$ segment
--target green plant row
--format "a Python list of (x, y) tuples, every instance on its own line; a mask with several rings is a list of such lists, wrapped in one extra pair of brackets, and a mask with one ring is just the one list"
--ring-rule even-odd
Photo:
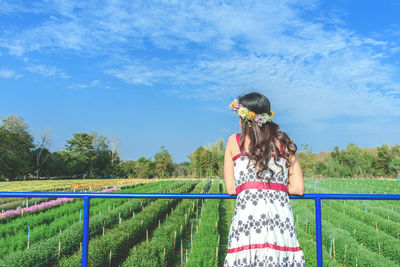
[(336, 200), (332, 201), (333, 200), (328, 200), (327, 205), (328, 205), (340, 213), (340, 212), (344, 213), (352, 218), (357, 220), (366, 225), (369, 225), (378, 228), (378, 231), (382, 231), (390, 235), (395, 238), (400, 238), (400, 224), (383, 218), (381, 216), (366, 212), (363, 209), (362, 211), (350, 205), (343, 205), (341, 201), (340, 202)]
[(380, 249), (380, 254), (392, 260), (398, 264), (400, 264), (400, 240), (389, 235), (381, 231), (376, 231), (374, 226), (367, 225), (360, 221), (352, 218), (346, 214), (346, 215), (331, 208), (325, 203), (322, 207), (323, 210), (322, 215), (324, 219), (327, 219), (329, 213), (329, 219), (335, 226), (340, 224), (340, 228), (348, 231), (358, 242), (362, 243), (372, 251), (378, 254)]
[[(155, 227), (160, 219), (168, 213), (181, 199), (174, 198), (170, 200), (160, 199), (155, 201), (133, 217), (123, 221), (114, 228), (106, 232), (104, 236), (100, 236), (89, 241), (89, 251), (88, 266), (107, 266), (109, 263), (109, 254), (111, 250), (112, 266), (116, 266), (116, 262), (119, 262), (126, 257), (131, 247), (140, 239), (146, 235), (146, 230), (149, 230)], [(79, 266), (81, 262), (82, 251), (80, 250), (70, 257), (64, 257), (60, 262), (59, 266)], [(198, 182), (194, 181), (190, 181), (181, 187), (172, 191), (174, 193), (186, 193), (191, 191)]]
[(0, 205), (10, 202), (15, 200), (15, 198), (7, 197), (3, 197), (5, 198), (0, 198)]
[(349, 204), (353, 207), (358, 209), (364, 212), (366, 211), (369, 214), (375, 214), (380, 216), (385, 219), (387, 219), (389, 215), (390, 217), (390, 221), (400, 223), (400, 207), (399, 203), (393, 202), (395, 203), (381, 200), (377, 201), (369, 200), (363, 200), (363, 202), (361, 201), (352, 201), (346, 202), (346, 205)]
[[(68, 228), (71, 225), (79, 220), (81, 209), (83, 212), (83, 200), (77, 200), (77, 201), (63, 205), (57, 208), (50, 209), (42, 213), (31, 215), (31, 214), (11, 222), (7, 224), (8, 228), (0, 227), (0, 232), (3, 236), (0, 240), (0, 257), (18, 250), (25, 249), (27, 245), (27, 228), (30, 227), (30, 243), (31, 245), (44, 239), (49, 238)], [(122, 204), (133, 200), (131, 199), (98, 199), (96, 198), (91, 200), (90, 212), (91, 216), (97, 215), (99, 211), (103, 212), (107, 212), (108, 208), (114, 206), (118, 207)], [(133, 192), (137, 193), (153, 191), (154, 185), (146, 184), (145, 185), (132, 188), (128, 188), (123, 190), (119, 190), (118, 193), (124, 193)], [(171, 182), (162, 184), (166, 186), (172, 183)]]
[[(397, 188), (393, 185), (397, 183), (396, 181), (384, 180), (361, 180), (337, 179), (310, 179), (306, 178), (305, 181), (305, 186), (310, 192), (327, 193), (344, 193), (367, 194), (385, 194), (385, 192), (388, 194), (399, 194), (400, 192)], [(316, 181), (318, 180), (318, 186), (316, 186)]]
[(368, 203), (368, 204), (367, 208), (375, 211), (376, 208), (378, 208), (386, 210), (393, 212), (400, 212), (400, 208), (398, 204), (398, 200), (362, 200), (364, 201)]
[[(296, 227), (296, 234), (304, 254), (306, 262), (306, 266), (317, 266), (316, 242), (315, 227), (315, 220), (310, 222), (312, 218), (309, 210), (303, 215), (303, 210), (305, 207), (303, 201), (311, 201), (309, 200), (291, 200), (295, 203), (294, 206), (294, 216), (295, 221), (300, 210), (302, 218), (299, 218), (299, 223)], [(326, 250), (326, 247), (323, 247), (323, 266), (342, 266), (342, 264), (333, 260), (330, 256), (328, 250)], [(303, 205), (300, 209), (299, 205)]]
[[(220, 210), (219, 212), (220, 214), (219, 231), (220, 235), (219, 258), (219, 265), (222, 266), (226, 257), (228, 245), (228, 242), (230, 227), (235, 208), (236, 203), (236, 199), (221, 199)], [(227, 193), (226, 188), (226, 187), (221, 184), (220, 189), (221, 193)]]
[[(79, 221), (80, 213), (83, 209), (83, 200), (77, 200), (55, 208), (49, 209), (41, 213), (35, 214), (29, 214), (10, 222), (6, 225), (0, 225), (0, 232), (1, 236), (0, 243), (0, 257), (18, 250), (23, 249), (27, 246), (27, 235), (28, 225), (30, 228), (30, 243), (31, 245), (41, 240), (52, 237), (67, 228), (75, 222)], [(92, 199), (90, 205), (90, 213), (92, 216), (96, 214), (100, 211), (105, 211), (111, 206), (118, 206), (130, 200), (128, 199), (105, 199)], [(134, 192), (138, 193), (151, 191), (151, 187), (147, 185), (143, 185), (130, 189), (119, 190), (118, 193), (123, 193)]]
[[(359, 266), (396, 266), (396, 263), (385, 257), (368, 249), (367, 247), (363, 246), (354, 239), (347, 230), (337, 228), (337, 222), (336, 225), (331, 224), (332, 220), (328, 221), (324, 219), (322, 221), (322, 241), (323, 247), (329, 251), (332, 238), (335, 240), (335, 258), (337, 262), (344, 263), (345, 253), (346, 255), (346, 263), (350, 263), (354, 264), (357, 260)], [(306, 225), (310, 235), (316, 236), (315, 217), (314, 208), (313, 210), (314, 201), (310, 200), (292, 200), (292, 204), (295, 222), (298, 220), (299, 225), (305, 229)], [(324, 217), (327, 212), (323, 208), (322, 216)], [(354, 227), (358, 227), (359, 223), (356, 223)]]
[[(301, 246), (304, 256), (305, 256), (306, 266), (317, 266), (317, 265), (316, 242), (314, 237), (308, 233), (308, 227), (307, 229), (307, 233), (306, 230), (302, 228), (304, 227), (296, 227), (296, 230), (299, 243)], [(342, 264), (335, 262), (330, 256), (328, 251), (323, 247), (323, 265), (329, 267), (333, 267), (342, 266)]]
[[(141, 267), (162, 266), (168, 262), (173, 262), (173, 253), (178, 246), (179, 241), (181, 237), (180, 227), (189, 224), (189, 218), (195, 214), (192, 208), (196, 200), (190, 199), (184, 199), (168, 217), (159, 228), (154, 231), (151, 240), (148, 242), (145, 241), (139, 244), (133, 249), (131, 249), (129, 257), (126, 260), (121, 266), (128, 266), (130, 267), (137, 266)], [(202, 181), (193, 191), (193, 193), (197, 193), (202, 192), (207, 184), (207, 181)]]
[[(220, 201), (219, 199), (205, 199), (205, 203), (203, 204), (202, 211), (201, 221), (199, 224), (188, 260), (186, 266), (218, 266), (217, 251), (218, 246), (219, 248), (220, 239), (218, 230)], [(210, 193), (219, 193), (219, 180), (213, 180), (213, 182), (210, 189)]]
[[(76, 222), (66, 229), (60, 234), (44, 240), (32, 245), (30, 249), (26, 249), (22, 251), (17, 251), (7, 255), (4, 258), (0, 259), (0, 266), (8, 266), (12, 267), (17, 266), (45, 266), (53, 264), (58, 261), (57, 256), (59, 248), (59, 243), (61, 243), (62, 255), (70, 255), (78, 249), (82, 240), (82, 222)], [(133, 212), (137, 212), (144, 206), (154, 200), (146, 197), (146, 199), (134, 199), (125, 203), (119, 207), (106, 212), (99, 215), (91, 216), (89, 222), (89, 233), (91, 238), (103, 232), (103, 225), (107, 230), (119, 222), (119, 215), (123, 220), (131, 216)], [(180, 186), (186, 182), (176, 182), (169, 187), (173, 189)], [(156, 191), (164, 191), (165, 189), (159, 189)]]

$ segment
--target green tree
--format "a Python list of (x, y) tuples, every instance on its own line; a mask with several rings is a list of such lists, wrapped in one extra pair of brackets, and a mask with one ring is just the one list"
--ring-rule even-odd
[(389, 165), (392, 159), (390, 150), (387, 144), (385, 144), (380, 147), (377, 147), (377, 156), (373, 158), (372, 167), (372, 169), (374, 176), (386, 176), (390, 175), (390, 169)]
[(136, 176), (135, 161), (131, 160), (126, 160), (128, 161), (121, 161), (117, 166), (119, 172), (117, 172), (117, 174), (123, 177), (130, 177), (128, 176), (134, 177)]
[(316, 174), (321, 175), (328, 175), (327, 172), (328, 174), (328, 169), (327, 164), (326, 164), (322, 162), (318, 162), (316, 169)]
[(400, 157), (400, 145), (396, 145), (392, 147), (391, 150), (391, 155), (393, 158), (396, 157)]
[(218, 175), (219, 177), (223, 177), (224, 156), (225, 152), (225, 147), (224, 142), (222, 138), (220, 138), (215, 144), (207, 146), (207, 149), (211, 151), (212, 153), (213, 161), (211, 164), (215, 166), (210, 169), (215, 169), (217, 170), (213, 171), (214, 175)]
[(93, 153), (94, 155), (94, 142), (95, 136), (91, 135), (87, 133), (73, 133), (73, 138), (67, 140), (67, 144), (65, 145), (64, 146), (66, 150), (67, 151), (82, 155), (86, 155), (89, 153)]
[(117, 152), (112, 152), (110, 149), (110, 142), (108, 138), (95, 132), (90, 133), (94, 138), (93, 143), (94, 151), (95, 155), (93, 165), (93, 172), (98, 175), (108, 177), (115, 174), (115, 170), (114, 164), (118, 164), (120, 160)]
[(67, 144), (65, 146), (65, 150), (72, 153), (81, 155), (82, 156), (86, 159), (88, 164), (87, 168), (89, 172), (89, 175), (92, 175), (93, 171), (94, 159), (95, 161), (96, 155), (96, 151), (94, 145), (94, 143), (96, 136), (92, 134), (82, 133), (73, 133), (73, 138), (67, 140)]
[(390, 167), (391, 168), (397, 171), (397, 176), (400, 177), (400, 157), (396, 156), (397, 157), (393, 158), (389, 165)]
[(10, 115), (2, 120), (0, 127), (0, 176), (6, 177), (13, 180), (20, 176), (25, 175), (33, 171), (33, 167), (32, 163), (34, 154), (31, 150), (34, 148), (33, 139), (29, 131), (29, 126), (20, 116)]
[(176, 177), (183, 177), (188, 176), (189, 173), (190, 163), (191, 162), (185, 161), (178, 164), (175, 164), (175, 172), (174, 172)]
[(200, 177), (208, 176), (217, 175), (218, 169), (218, 162), (214, 155), (213, 154), (209, 149), (202, 146), (198, 147), (194, 152), (189, 155), (190, 163), (190, 168), (194, 174), (195, 176)]
[(135, 160), (135, 167), (134, 167), (136, 174), (135, 178), (153, 178), (155, 173), (154, 171), (155, 167), (155, 163), (151, 160), (151, 158), (140, 157), (136, 162)]
[(201, 156), (202, 152), (205, 148), (201, 146), (200, 146), (193, 152), (188, 156), (190, 160), (190, 172), (197, 177), (203, 176), (205, 172), (205, 168), (201, 165)]
[(99, 176), (104, 177), (108, 177), (116, 175), (122, 175), (119, 156), (117, 152), (111, 153), (110, 151), (108, 138), (95, 132), (88, 133), (74, 133), (72, 138), (68, 140), (65, 146), (65, 151), (61, 151), (52, 153), (46, 165), (46, 169), (42, 173), (48, 176), (64, 176), (85, 177), (88, 173), (93, 177)]
[(166, 150), (164, 146), (161, 146), (161, 151), (157, 153), (154, 156), (155, 162), (155, 174), (159, 176), (160, 177), (171, 177), (171, 176), (175, 169), (171, 154)]
[(302, 149), (305, 152), (298, 152), (297, 155), (304, 176), (308, 177), (317, 174), (317, 167), (318, 163), (316, 159), (316, 155), (312, 152), (312, 147), (306, 144), (307, 145), (301, 145)]
[(339, 176), (339, 170), (340, 166), (339, 159), (340, 154), (338, 146), (334, 146), (334, 148), (332, 152), (330, 154), (330, 158), (328, 162), (328, 175), (333, 176)]
[(327, 163), (327, 174), (328, 176), (341, 177), (352, 177), (353, 173), (348, 161), (347, 160), (345, 155), (346, 151), (340, 151), (338, 147), (339, 146), (335, 146), (333, 150), (330, 154), (330, 157)]
[(87, 157), (79, 154), (65, 151), (59, 151), (51, 153), (51, 154), (45, 168), (41, 172), (43, 176), (49, 176), (54, 177), (52, 176), (64, 177), (69, 176), (73, 178), (81, 178), (84, 173), (86, 173), (88, 164)]
[(346, 150), (343, 155), (343, 161), (348, 167), (353, 175), (354, 176), (363, 176), (365, 173), (370, 172), (371, 166), (372, 164), (372, 160), (369, 154), (365, 151), (361, 150), (358, 146), (353, 143), (349, 143), (347, 146)]

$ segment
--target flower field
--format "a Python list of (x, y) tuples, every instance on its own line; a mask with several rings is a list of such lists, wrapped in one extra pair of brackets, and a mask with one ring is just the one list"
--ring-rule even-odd
[[(229, 229), (235, 205), (235, 199), (91, 199), (90, 218), (89, 266), (222, 266), (226, 254)], [(322, 225), (324, 266), (400, 266), (400, 201), (346, 200), (322, 200)], [(20, 211), (25, 206), (18, 208), (13, 204), (3, 214), (4, 218), (0, 222), (0, 266), (80, 266), (82, 250), (81, 246), (82, 236), (83, 200), (48, 199), (36, 204), (40, 209), (35, 209), (34, 200), (29, 199), (28, 206), (34, 211), (21, 214), (4, 216), (12, 211)], [(91, 191), (108, 190), (114, 192), (127, 192), (226, 193), (223, 180), (165, 180), (148, 183), (137, 182), (133, 183), (107, 184), (103, 181), (91, 184), (79, 182), (80, 186), (75, 188), (72, 184), (41, 184), (46, 190), (66, 190)], [(326, 180), (306, 179), (306, 193), (352, 193), (399, 194), (400, 182), (393, 180), (325, 179)], [(297, 234), (308, 266), (316, 266), (315, 225), (314, 200), (291, 199)], [(2, 200), (2, 205), (13, 203), (17, 200), (9, 198), (9, 202)], [(24, 205), (28, 203), (26, 199), (20, 199)], [(21, 187), (21, 191), (29, 189)]]
[[(5, 191), (22, 192), (27, 191), (31, 192), (58, 191), (66, 191), (70, 192), (75, 190), (78, 191), (97, 191), (103, 189), (107, 187), (120, 186), (133, 185), (141, 183), (145, 183), (154, 182), (154, 179), (80, 179), (72, 179), (70, 180), (56, 180), (22, 181), (4, 182), (0, 182), (0, 191)], [(0, 204), (6, 201), (0, 198)]]

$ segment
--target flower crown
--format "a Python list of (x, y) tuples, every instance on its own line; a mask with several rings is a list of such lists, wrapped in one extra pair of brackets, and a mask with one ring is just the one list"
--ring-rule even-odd
[(274, 117), (274, 113), (271, 109), (270, 111), (271, 115), (267, 113), (257, 114), (256, 113), (251, 111), (242, 105), (238, 103), (239, 102), (235, 99), (232, 103), (231, 101), (230, 107), (233, 111), (237, 112), (238, 116), (239, 116), (248, 123), (249, 127), (251, 127), (251, 121), (256, 121), (259, 127), (260, 127), (267, 122), (272, 120), (271, 119)]

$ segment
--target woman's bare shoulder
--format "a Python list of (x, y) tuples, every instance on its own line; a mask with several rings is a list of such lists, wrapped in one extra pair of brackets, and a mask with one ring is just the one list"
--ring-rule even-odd
[(237, 133), (234, 133), (229, 136), (229, 140), (235, 140), (236, 138)]
[(231, 147), (235, 144), (236, 140), (236, 133), (232, 134), (231, 134), (228, 139), (227, 144), (227, 148), (228, 146)]
[(227, 149), (233, 154), (235, 153), (237, 149), (236, 144), (237, 140), (236, 142), (236, 136), (237, 134), (235, 133), (233, 134), (231, 134), (228, 139), (226, 146), (226, 150)]

